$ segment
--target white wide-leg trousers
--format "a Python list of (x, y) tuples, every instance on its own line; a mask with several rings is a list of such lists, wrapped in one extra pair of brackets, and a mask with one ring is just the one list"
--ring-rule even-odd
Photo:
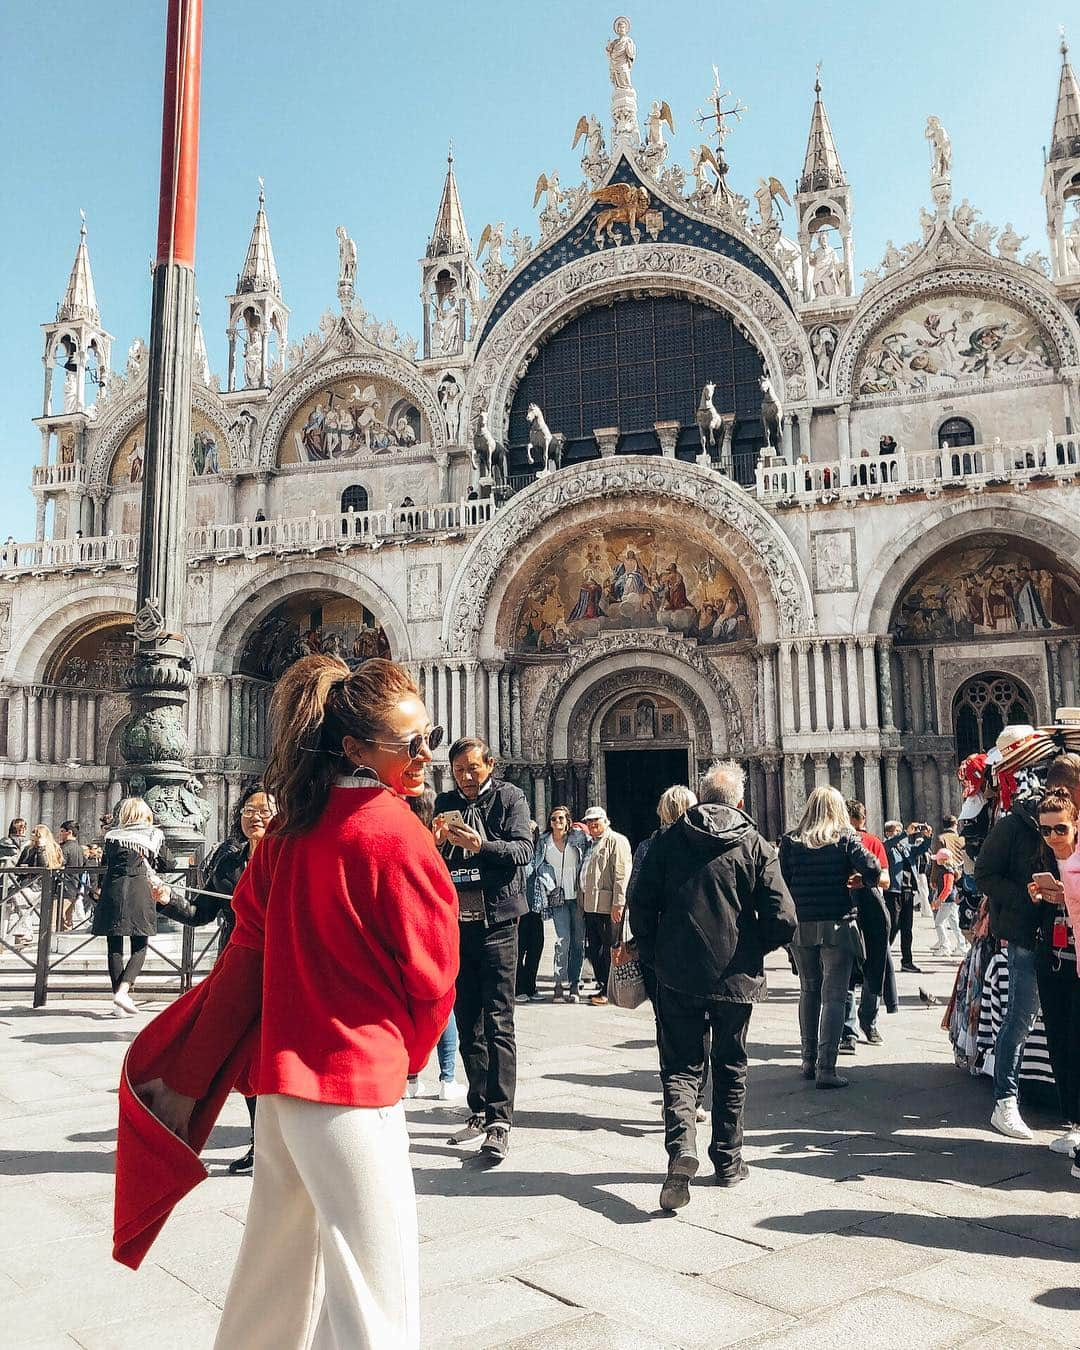
[(255, 1166), (246, 1226), (215, 1344), (216, 1350), (389, 1350), (416, 1350), (420, 1343), (418, 1245), (415, 1197), (403, 1107), (365, 1108), (326, 1105), (273, 1094), (259, 1098), (255, 1134)]

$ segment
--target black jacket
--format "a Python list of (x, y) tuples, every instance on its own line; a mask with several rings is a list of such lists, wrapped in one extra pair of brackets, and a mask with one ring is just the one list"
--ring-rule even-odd
[(157, 930), (158, 907), (152, 895), (146, 867), (147, 860), (158, 874), (171, 870), (172, 860), (166, 849), (149, 861), (143, 853), (114, 839), (106, 839), (102, 861), (104, 867), (100, 895), (94, 909), (91, 932), (98, 936), (154, 936)]
[(1037, 800), (1032, 797), (1017, 801), (990, 829), (975, 861), (974, 876), (979, 890), (988, 897), (990, 928), (994, 937), (1034, 950), (1042, 907), (1032, 903), (1026, 889), (1035, 871), (1050, 870), (1045, 864), (1041, 838), (1038, 828)]
[(644, 963), (654, 968), (659, 983), (689, 995), (736, 1003), (752, 1003), (765, 995), (764, 954), (792, 941), (796, 927), (795, 911), (780, 874), (774, 848), (759, 835), (753, 821), (739, 809), (716, 804), (695, 806), (653, 839), (629, 899), (630, 925)]
[(182, 897), (176, 896), (168, 905), (161, 907), (161, 913), (188, 926), (199, 926), (215, 921), (220, 922), (219, 950), (223, 950), (229, 939), (235, 926), (235, 918), (230, 898), (250, 858), (249, 844), (246, 838), (235, 839), (230, 837), (218, 844), (204, 861), (199, 873), (199, 884), (206, 890), (195, 890)]
[(496, 923), (515, 918), (528, 911), (524, 870), (533, 857), (534, 846), (530, 812), (527, 800), (521, 790), (511, 783), (492, 779), (473, 804), (456, 789), (439, 794), (434, 802), (434, 815), (455, 809), (464, 813), (477, 806), (482, 816), (484, 841), (479, 854), (470, 855), (448, 844), (442, 845), (441, 852), (449, 868), (476, 867), (479, 871), (488, 923)]
[(854, 873), (861, 875), (866, 887), (877, 887), (881, 872), (879, 860), (865, 848), (853, 830), (836, 841), (813, 849), (792, 833), (781, 839), (779, 854), (780, 871), (794, 899), (799, 922), (839, 922), (856, 914), (858, 897), (848, 886), (848, 878)]

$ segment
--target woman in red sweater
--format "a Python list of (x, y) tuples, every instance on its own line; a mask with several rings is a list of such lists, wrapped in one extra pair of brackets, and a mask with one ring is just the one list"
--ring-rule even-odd
[(313, 655), (296, 662), (277, 684), (271, 708), (273, 748), (265, 779), (279, 812), (233, 894), (236, 926), (177, 1067), (135, 1090), (154, 1115), (185, 1140), (193, 1109), (222, 1063), (221, 1042), (262, 1013), (251, 1083), (259, 1099), (253, 1187), (244, 1236), (216, 1340), (220, 1349), (298, 1350), (311, 1344), (336, 1350), (411, 1350), (419, 1345), (418, 1235), (402, 1098), (408, 1073), (422, 1068), (451, 1013), (458, 962), (457, 896), (432, 839), (402, 799), (423, 793), (425, 769), (443, 733), (432, 726), (413, 680), (400, 665), (374, 658), (353, 672), (335, 658)]

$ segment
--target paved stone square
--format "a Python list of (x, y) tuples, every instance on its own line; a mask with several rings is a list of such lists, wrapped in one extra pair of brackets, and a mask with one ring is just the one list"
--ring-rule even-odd
[[(918, 985), (947, 997), (953, 964), (919, 956), (925, 976), (901, 976), (902, 1011), (882, 1021), (886, 1046), (860, 1049), (845, 1093), (821, 1093), (799, 1078), (795, 981), (781, 955), (770, 960), (771, 998), (754, 1013), (747, 1151), (750, 1180), (730, 1192), (695, 1183), (690, 1205), (674, 1217), (656, 1210), (664, 1159), (650, 1012), (535, 1003), (519, 1009), (520, 1081), (511, 1155), (497, 1170), (485, 1169), (444, 1142), (460, 1112), (423, 1099), (409, 1105), (422, 1242), (425, 1348), (472, 1350), (654, 1350), (658, 1347), (746, 1346), (806, 1350), (871, 1344), (878, 1350), (1080, 1345), (1080, 1184), (1070, 1180), (1067, 1162), (1045, 1148), (1056, 1121), (1050, 1110), (1029, 1109), (1036, 1143), (1012, 1143), (989, 1133), (990, 1084), (955, 1069), (937, 1009), (920, 1005)], [(116, 1076), (126, 1043), (157, 1004), (135, 1022), (116, 1022), (103, 1002), (57, 1001), (37, 1014), (25, 1004), (0, 1008), (0, 1139), (3, 1342), (19, 1350), (126, 1350), (138, 1343), (166, 1350), (210, 1345), (242, 1228), (251, 1181), (225, 1176), (224, 1165), (247, 1139), (244, 1105), (234, 1098), (207, 1151), (214, 1175), (181, 1206), (137, 1275), (110, 1262)]]

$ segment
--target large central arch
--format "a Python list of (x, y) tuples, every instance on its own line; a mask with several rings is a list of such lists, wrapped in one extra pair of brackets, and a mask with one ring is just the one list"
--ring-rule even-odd
[(635, 294), (679, 293), (727, 310), (761, 354), (774, 386), (786, 403), (802, 403), (814, 387), (812, 358), (806, 333), (778, 293), (742, 264), (702, 248), (678, 244), (658, 243), (630, 245), (574, 260), (537, 283), (504, 311), (483, 341), (469, 386), (469, 417), (486, 407), (495, 436), (505, 440), (509, 408), (516, 383), (543, 333), (579, 312), (612, 298)]
[(446, 602), (442, 637), (447, 653), (491, 659), (507, 646), (508, 609), (504, 598), (558, 533), (593, 519), (621, 520), (630, 511), (658, 516), (709, 538), (731, 561), (746, 596), (756, 598), (758, 641), (772, 641), (782, 636), (805, 635), (814, 631), (814, 610), (810, 584), (799, 557), (772, 517), (737, 485), (712, 470), (660, 457), (618, 456), (588, 462), (541, 477), (511, 500), (474, 539), (453, 579)]

